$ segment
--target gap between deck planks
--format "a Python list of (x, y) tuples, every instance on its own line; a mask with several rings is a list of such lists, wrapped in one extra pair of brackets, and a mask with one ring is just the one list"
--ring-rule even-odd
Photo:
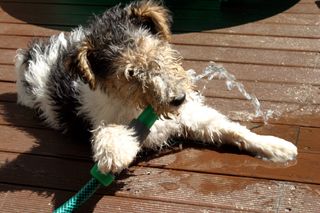
[[(180, 45), (173, 45), (183, 56), (187, 60), (205, 61), (209, 62), (210, 61), (232, 63), (238, 63), (260, 65), (268, 65), (285, 66), (292, 67), (315, 68), (320, 68), (319, 57), (319, 53), (307, 52), (292, 52), (276, 50), (260, 49), (247, 49), (241, 48), (241, 49), (229, 47), (216, 47)], [(13, 63), (13, 60), (16, 54), (16, 50), (10, 50), (2, 49), (0, 57), (0, 64), (8, 65)], [(12, 61), (7, 61), (10, 57)], [(277, 57), (273, 56), (277, 55)]]
[[(181, 45), (203, 46), (224, 47), (228, 47), (258, 49), (282, 50), (289, 51), (316, 52), (320, 49), (320, 44), (316, 41), (319, 39), (309, 38), (295, 38), (273, 37), (266, 36), (244, 35), (218, 34), (201, 32), (203, 33), (200, 33), (175, 34), (171, 41), (172, 44)], [(28, 43), (34, 39), (27, 36), (20, 36), (0, 35), (0, 48), (11, 49), (26, 48)]]
[[(276, 24), (269, 24), (251, 23), (249, 24), (221, 29), (211, 30), (205, 30), (204, 33), (211, 33), (216, 34), (221, 33), (221, 34), (244, 35), (253, 35), (260, 36), (258, 35), (273, 37), (278, 37), (307, 38), (307, 39), (311, 38), (320, 39), (319, 33), (320, 29), (316, 27), (301, 26), (297, 25), (280, 26)], [(61, 31), (70, 31), (71, 28), (67, 26), (51, 26), (58, 29), (46, 29), (51, 25), (38, 25), (18, 24), (0, 23), (0, 35), (20, 35), (33, 37), (36, 36), (49, 36), (57, 33)], [(190, 29), (180, 30), (179, 29), (178, 33), (187, 33), (197, 31), (191, 28)]]

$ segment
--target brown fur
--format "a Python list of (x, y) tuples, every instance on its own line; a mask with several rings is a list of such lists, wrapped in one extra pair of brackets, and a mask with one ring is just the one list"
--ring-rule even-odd
[(132, 7), (130, 12), (128, 10), (129, 14), (131, 13), (136, 16), (140, 16), (143, 20), (148, 21), (152, 21), (155, 25), (157, 33), (158, 32), (162, 39), (169, 41), (171, 37), (170, 25), (169, 20), (169, 11), (160, 5), (152, 1), (140, 1), (137, 7)]
[(88, 42), (83, 42), (81, 46), (77, 51), (75, 55), (71, 56), (66, 60), (65, 65), (68, 69), (66, 70), (69, 70), (75, 74), (79, 75), (84, 82), (87, 83), (92, 90), (96, 89), (96, 80), (92, 70), (88, 61), (88, 57), (87, 57), (90, 52), (89, 52), (92, 48), (91, 44)]
[[(154, 81), (154, 77), (158, 76), (166, 79), (167, 86), (166, 91), (170, 89), (175, 96), (182, 91), (187, 91), (194, 88), (190, 79), (181, 65), (181, 60), (182, 58), (178, 52), (172, 49), (170, 45), (166, 41), (156, 40), (145, 37), (138, 37), (136, 40), (136, 49), (130, 49), (129, 47), (115, 63), (118, 67), (117, 78), (111, 81), (106, 85), (109, 91), (116, 89), (113, 93), (123, 97), (124, 100), (127, 99), (139, 106), (144, 108), (148, 103), (159, 108), (155, 109), (159, 114), (167, 115), (175, 110), (169, 105), (170, 97), (165, 97), (158, 92), (162, 91)], [(133, 71), (133, 75), (128, 73)]]

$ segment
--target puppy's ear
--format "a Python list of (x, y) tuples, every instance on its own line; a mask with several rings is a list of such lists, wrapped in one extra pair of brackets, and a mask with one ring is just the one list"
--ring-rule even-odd
[(160, 3), (156, 3), (155, 1), (151, 0), (144, 0), (142, 1), (136, 2), (132, 4), (128, 7), (128, 12), (131, 17), (139, 24), (149, 28), (152, 33), (157, 34), (163, 39), (168, 40), (170, 40), (171, 34), (170, 27), (171, 17), (168, 10)]
[(65, 62), (65, 65), (66, 69), (72, 72), (72, 74), (79, 76), (83, 81), (89, 85), (90, 89), (95, 90), (96, 88), (96, 81), (95, 76), (91, 68), (91, 66), (89, 62), (88, 57), (93, 48), (92, 49), (92, 45), (88, 42), (83, 42), (80, 46), (75, 52), (68, 56), (68, 57)]

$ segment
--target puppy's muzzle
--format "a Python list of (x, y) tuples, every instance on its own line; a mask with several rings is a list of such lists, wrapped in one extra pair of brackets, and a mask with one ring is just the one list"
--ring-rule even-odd
[(172, 106), (178, 107), (179, 106), (184, 102), (186, 98), (186, 94), (184, 93), (182, 94), (177, 96), (173, 98), (172, 102), (171, 100), (169, 104)]

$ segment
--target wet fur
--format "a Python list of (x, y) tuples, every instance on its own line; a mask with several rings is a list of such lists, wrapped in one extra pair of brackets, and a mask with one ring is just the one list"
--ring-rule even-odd
[[(236, 123), (230, 121), (224, 116), (212, 108), (205, 105), (203, 97), (193, 90), (194, 86), (190, 78), (181, 65), (181, 55), (169, 45), (171, 18), (167, 9), (160, 4), (153, 1), (141, 1), (125, 5), (119, 5), (108, 10), (100, 16), (94, 17), (87, 27), (79, 27), (68, 34), (63, 33), (53, 36), (47, 40), (37, 40), (31, 43), (28, 49), (18, 51), (16, 59), (18, 103), (37, 110), (44, 122), (53, 128), (65, 132), (75, 130), (90, 133), (94, 159), (98, 164), (99, 169), (104, 172), (118, 172), (125, 168), (133, 161), (137, 154), (143, 147), (158, 148), (166, 144), (170, 137), (179, 137), (216, 144), (229, 143), (263, 158), (275, 161), (285, 161), (294, 159), (297, 154), (297, 149), (293, 144), (282, 139), (271, 136), (261, 136), (251, 132), (246, 128)], [(141, 145), (132, 130), (126, 125), (144, 109), (149, 103), (163, 119), (158, 120), (151, 129), (151, 133)]]

